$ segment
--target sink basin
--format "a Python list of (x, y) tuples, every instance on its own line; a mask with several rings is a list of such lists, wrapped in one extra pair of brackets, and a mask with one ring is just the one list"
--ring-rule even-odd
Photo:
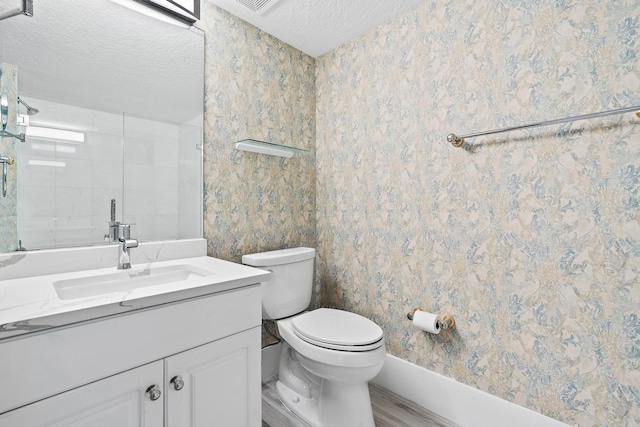
[(188, 265), (174, 265), (174, 266), (138, 268), (100, 275), (55, 281), (53, 285), (60, 299), (65, 300), (85, 298), (116, 292), (128, 292), (142, 288), (214, 275), (213, 272)]

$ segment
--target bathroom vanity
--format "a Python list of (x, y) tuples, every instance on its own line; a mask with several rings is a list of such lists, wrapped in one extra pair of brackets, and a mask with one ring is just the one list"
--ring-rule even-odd
[(269, 277), (270, 272), (202, 256), (135, 265), (129, 272), (108, 268), (44, 275), (0, 281), (0, 376), (4, 384), (0, 391), (0, 427), (47, 425), (52, 426), (183, 426), (197, 425), (257, 426), (261, 423), (260, 376), (260, 344), (261, 300), (259, 283)]

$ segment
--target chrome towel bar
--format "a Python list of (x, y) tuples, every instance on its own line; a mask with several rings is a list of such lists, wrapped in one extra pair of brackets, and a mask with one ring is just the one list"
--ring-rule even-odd
[(626, 113), (635, 111), (638, 118), (640, 118), (640, 106), (634, 106), (601, 112), (557, 119), (504, 128), (495, 130), (485, 131), (459, 136), (453, 133), (447, 134), (447, 141), (456, 147), (461, 147), (464, 143), (466, 138), (488, 135), (535, 127), (547, 126), (557, 124), (606, 116)]

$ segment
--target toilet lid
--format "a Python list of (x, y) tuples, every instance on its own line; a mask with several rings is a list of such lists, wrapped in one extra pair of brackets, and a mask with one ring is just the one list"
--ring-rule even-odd
[(370, 320), (357, 314), (341, 310), (322, 308), (294, 317), (291, 322), (295, 333), (302, 339), (312, 344), (328, 348), (347, 351), (367, 351), (379, 347), (383, 338), (383, 331), (379, 326)]

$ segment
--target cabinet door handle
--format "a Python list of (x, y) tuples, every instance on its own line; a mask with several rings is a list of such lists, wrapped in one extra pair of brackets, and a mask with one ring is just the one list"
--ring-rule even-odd
[(184, 382), (181, 376), (174, 376), (170, 381), (170, 383), (174, 388), (177, 391), (182, 390), (184, 386)]
[(156, 385), (152, 385), (147, 388), (146, 393), (148, 396), (150, 400), (154, 401), (158, 400), (161, 396), (161, 392), (160, 388)]

